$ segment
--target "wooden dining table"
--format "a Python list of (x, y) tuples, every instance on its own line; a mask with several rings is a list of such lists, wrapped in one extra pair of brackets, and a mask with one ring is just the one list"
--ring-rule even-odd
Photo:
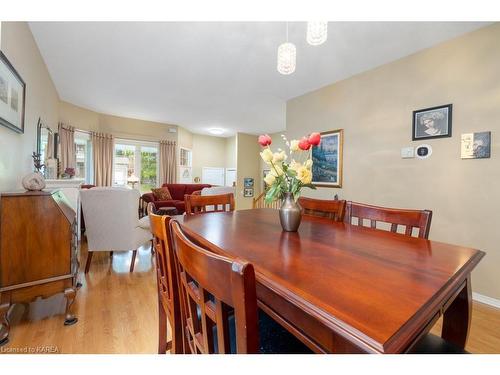
[(298, 232), (284, 232), (281, 227), (277, 210), (264, 208), (212, 214), (175, 217), (186, 234), (201, 245), (211, 244), (218, 253), (252, 263), (255, 269), (258, 306), (313, 350), (320, 353), (404, 353), (409, 351), (432, 326), (443, 315), (442, 337), (460, 347), (465, 347), (471, 320), (471, 272), (486, 253), (478, 250), (334, 221), (319, 217), (303, 216)]

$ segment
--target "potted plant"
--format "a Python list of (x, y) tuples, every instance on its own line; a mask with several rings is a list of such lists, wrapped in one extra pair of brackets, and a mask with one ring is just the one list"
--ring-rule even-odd
[(284, 231), (292, 232), (297, 231), (300, 224), (302, 215), (300, 205), (296, 202), (300, 196), (302, 188), (306, 188), (317, 189), (312, 183), (312, 167), (313, 163), (309, 151), (312, 146), (320, 145), (321, 137), (319, 133), (315, 132), (303, 137), (299, 140), (294, 140), (288, 141), (284, 134), (282, 137), (287, 147), (287, 151), (279, 149), (274, 153), (270, 147), (272, 140), (268, 134), (259, 136), (258, 141), (264, 149), (260, 154), (262, 158), (270, 167), (270, 173), (264, 178), (267, 185), (265, 200), (267, 204), (277, 200), (281, 200), (282, 202), (279, 214), (281, 224)]

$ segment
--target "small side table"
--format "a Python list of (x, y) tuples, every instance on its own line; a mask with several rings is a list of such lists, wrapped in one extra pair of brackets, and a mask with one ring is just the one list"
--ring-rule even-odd
[(160, 207), (156, 210), (156, 214), (159, 215), (167, 215), (171, 216), (179, 214), (176, 208), (177, 207), (168, 206), (164, 206), (166, 207)]

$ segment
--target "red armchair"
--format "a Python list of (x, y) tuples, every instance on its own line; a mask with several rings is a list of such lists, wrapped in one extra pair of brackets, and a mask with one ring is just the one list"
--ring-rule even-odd
[(162, 187), (166, 187), (168, 188), (172, 198), (172, 200), (159, 201), (155, 199), (153, 193), (146, 193), (142, 195), (142, 202), (145, 207), (149, 202), (153, 203), (156, 209), (168, 206), (177, 208), (178, 214), (182, 214), (185, 212), (184, 195), (187, 194), (191, 195), (195, 192), (199, 191), (206, 187), (213, 187), (208, 184), (163, 184)]

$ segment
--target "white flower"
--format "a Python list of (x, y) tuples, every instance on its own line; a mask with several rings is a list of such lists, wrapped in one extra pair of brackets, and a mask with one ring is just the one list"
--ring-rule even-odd
[(306, 166), (301, 166), (297, 171), (297, 179), (299, 179), (303, 184), (307, 184), (311, 183), (312, 179), (312, 174), (311, 170), (305, 167)]
[(273, 155), (272, 151), (268, 148), (266, 148), (260, 153), (261, 157), (266, 163), (270, 163), (273, 159)]
[(300, 167), (302, 167), (302, 164), (297, 162), (294, 160), (293, 159), (289, 166), (289, 169), (293, 170), (297, 172)]
[(273, 163), (283, 162), (287, 157), (285, 152), (283, 151), (279, 152), (277, 152), (273, 154), (273, 160), (272, 158)]
[(311, 168), (313, 164), (312, 160), (310, 159), (308, 159), (305, 163), (305, 167), (309, 169), (311, 169)]
[(297, 140), (292, 140), (290, 143), (290, 150), (293, 152), (295, 152), (299, 150), (299, 141)]
[(276, 178), (273, 174), (269, 173), (269, 175), (268, 173), (264, 179), (265, 183), (270, 186), (273, 185), (276, 180)]
[(284, 173), (283, 169), (280, 166), (274, 165), (272, 169), (271, 167), (271, 170), (270, 175), (271, 173), (274, 177), (278, 177), (283, 175)]

